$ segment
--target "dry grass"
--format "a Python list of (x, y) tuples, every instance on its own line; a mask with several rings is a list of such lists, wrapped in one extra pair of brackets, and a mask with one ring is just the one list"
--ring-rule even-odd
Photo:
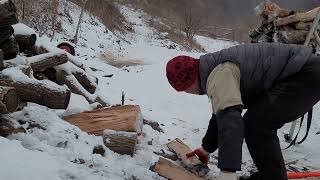
[(144, 60), (132, 59), (118, 58), (113, 55), (113, 54), (109, 52), (105, 52), (107, 53), (101, 55), (100, 59), (104, 62), (112, 66), (119, 68), (131, 66), (133, 66), (145, 65), (148, 64), (143, 61)]
[[(114, 31), (121, 31), (119, 32), (128, 31), (134, 31), (116, 6), (113, 2), (114, 1), (100, 0), (89, 0), (86, 5), (86, 11), (87, 11), (91, 14), (99, 18), (99, 19), (109, 30)], [(83, 4), (82, 0), (69, 0), (72, 2), (76, 4), (82, 8)]]

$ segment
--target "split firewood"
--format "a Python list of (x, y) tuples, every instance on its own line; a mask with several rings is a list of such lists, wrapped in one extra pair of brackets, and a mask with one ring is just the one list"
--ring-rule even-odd
[(281, 26), (297, 22), (304, 22), (313, 21), (318, 12), (320, 8), (320, 7), (318, 7), (316, 8), (311, 10), (307, 12), (301, 13), (297, 13), (293, 15), (281, 18), (279, 18), (273, 21), (274, 26)]
[(192, 149), (186, 145), (183, 141), (177, 138), (177, 139), (174, 140), (168, 143), (167, 146), (172, 152), (176, 153), (179, 158), (182, 162), (184, 166), (188, 170), (193, 173), (201, 177), (205, 176), (210, 170), (207, 165), (204, 164), (195, 156), (188, 158), (187, 158), (186, 154), (192, 151)]
[(111, 150), (120, 154), (124, 155), (124, 154), (133, 156), (135, 152), (137, 142), (138, 138), (138, 134), (135, 132), (113, 131), (115, 130), (113, 130), (108, 129), (103, 132), (103, 138), (105, 146), (109, 148)]
[(4, 59), (6, 60), (15, 58), (19, 52), (19, 47), (17, 43), (13, 37), (10, 37), (10, 38), (6, 40), (1, 44), (0, 45), (0, 49), (2, 49), (4, 54)]
[(12, 134), (21, 133), (25, 133), (26, 131), (18, 122), (8, 115), (1, 115), (0, 118), (0, 136), (4, 136), (5, 137)]
[(13, 27), (11, 26), (6, 26), (8, 27), (4, 27), (0, 28), (0, 44), (1, 44), (11, 37), (13, 35), (14, 31)]
[(160, 157), (158, 162), (150, 168), (150, 170), (157, 173), (161, 176), (162, 176), (171, 180), (204, 180), (204, 178), (199, 177), (192, 173), (175, 164), (169, 160), (164, 158)]
[(129, 105), (127, 106), (123, 106), (107, 108), (91, 111), (85, 112), (64, 117), (64, 120), (72, 124), (78, 126), (82, 130), (90, 134), (93, 134), (99, 136), (103, 135), (103, 131), (106, 129), (110, 129), (118, 131), (135, 132), (140, 133), (142, 130), (142, 124), (143, 126), (141, 111), (139, 106)]
[(34, 45), (35, 45), (37, 38), (36, 34), (25, 35), (23, 34), (15, 34), (15, 39), (17, 42), (21, 51), (27, 50), (31, 50)]
[(310, 30), (311, 25), (312, 27), (312, 22), (298, 22), (295, 24), (295, 28), (298, 30)]
[(19, 104), (19, 99), (18, 95), (15, 90), (14, 88), (10, 87), (0, 86), (0, 114), (2, 114), (10, 112), (14, 112), (17, 108)]
[(42, 71), (48, 68), (50, 68), (58, 65), (63, 64), (68, 62), (68, 58), (66, 54), (66, 53), (61, 52), (57, 53), (48, 53), (35, 56), (27, 58), (30, 63), (31, 68), (35, 71)]
[(16, 13), (16, 8), (12, 0), (3, 0), (0, 4), (0, 28), (5, 27), (13, 25), (19, 22), (18, 19), (18, 17)]
[(0, 74), (0, 86), (5, 86), (14, 87), (19, 97), (22, 101), (31, 102), (46, 106), (50, 108), (57, 109), (66, 109), (69, 103), (71, 93), (70, 90), (62, 86), (60, 86), (50, 81), (40, 81), (26, 77), (27, 76), (20, 71), (12, 69), (15, 76), (11, 75)]
[(195, 156), (188, 158), (187, 159), (186, 154), (191, 152), (193, 150), (187, 146), (184, 142), (177, 138), (177, 139), (174, 140), (168, 143), (167, 146), (171, 151), (177, 154), (177, 155), (181, 160), (185, 166), (190, 167), (201, 164), (203, 163)]

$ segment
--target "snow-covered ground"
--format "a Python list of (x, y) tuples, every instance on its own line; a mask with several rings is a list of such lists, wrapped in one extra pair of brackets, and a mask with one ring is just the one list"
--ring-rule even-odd
[[(147, 126), (143, 126), (143, 132), (139, 139), (137, 151), (134, 157), (119, 155), (107, 149), (104, 157), (100, 155), (92, 154), (93, 147), (103, 143), (102, 138), (87, 134), (76, 127), (62, 120), (62, 115), (68, 113), (75, 113), (90, 109), (88, 102), (81, 96), (73, 94), (67, 110), (52, 110), (42, 106), (30, 103), (22, 111), (11, 114), (15, 119), (30, 122), (37, 122), (43, 129), (35, 128), (24, 134), (11, 135), (7, 138), (0, 138), (0, 180), (19, 180), (23, 179), (38, 180), (103, 180), (108, 179), (112, 180), (123, 179), (131, 180), (136, 179), (146, 180), (153, 179), (164, 179), (148, 169), (158, 160), (158, 156), (153, 153), (162, 149), (167, 152), (166, 143), (171, 139), (180, 138), (193, 148), (199, 147), (203, 136), (206, 130), (211, 114), (211, 107), (207, 97), (178, 93), (169, 85), (165, 76), (165, 65), (167, 61), (177, 55), (188, 55), (196, 58), (204, 53), (193, 53), (162, 47), (161, 41), (157, 37), (155, 30), (147, 26), (139, 11), (126, 7), (121, 7), (121, 11), (130, 22), (134, 22), (135, 33), (128, 34), (127, 36), (114, 34), (106, 29), (97, 19), (84, 14), (84, 22), (81, 31), (81, 37), (76, 49), (80, 61), (89, 67), (87, 72), (99, 78), (99, 93), (108, 98), (111, 104), (120, 104), (122, 91), (126, 93), (125, 104), (139, 104), (144, 118), (159, 122), (165, 132), (160, 133)], [(320, 113), (318, 105), (314, 112), (314, 119), (310, 134), (306, 142), (302, 144), (283, 151), (286, 161), (293, 167), (299, 170), (306, 168), (312, 170), (320, 169), (319, 135), (315, 135), (320, 129)], [(141, 60), (148, 65), (128, 67), (119, 69), (106, 64), (101, 54), (108, 54), (120, 59), (130, 59)], [(234, 43), (214, 40), (204, 37), (197, 36), (197, 41), (202, 44), (207, 52), (213, 52), (234, 45)], [(60, 42), (73, 37), (75, 26), (65, 19), (63, 26), (65, 31), (57, 36), (51, 44), (55, 46)], [(239, 174), (248, 174), (248, 169), (252, 169), (252, 161), (244, 145), (243, 171)], [(216, 165), (215, 153), (210, 160), (211, 175), (215, 176), (218, 171)], [(80, 9), (70, 3), (71, 15), (75, 22)], [(278, 132), (283, 146), (288, 145), (284, 142), (283, 134), (288, 132), (289, 124)], [(38, 43), (46, 45), (50, 43), (48, 38), (42, 36)], [(113, 74), (112, 78), (102, 76)], [(152, 145), (148, 145), (148, 141), (152, 141)]]

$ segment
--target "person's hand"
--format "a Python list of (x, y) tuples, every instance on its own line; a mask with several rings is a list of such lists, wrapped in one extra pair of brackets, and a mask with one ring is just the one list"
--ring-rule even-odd
[(203, 164), (207, 165), (209, 160), (209, 157), (210, 153), (206, 151), (202, 148), (198, 148), (191, 152), (186, 154), (187, 157), (189, 158), (194, 156), (197, 155), (199, 159)]
[(217, 180), (237, 180), (237, 178), (236, 173), (232, 172), (229, 172), (221, 171)]

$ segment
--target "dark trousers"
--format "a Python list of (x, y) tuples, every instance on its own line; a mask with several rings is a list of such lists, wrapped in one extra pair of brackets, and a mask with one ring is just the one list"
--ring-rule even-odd
[(320, 58), (316, 57), (312, 57), (299, 72), (276, 83), (264, 96), (260, 98), (252, 105), (248, 109), (243, 118), (245, 123), (245, 139), (250, 153), (258, 169), (259, 180), (288, 180), (286, 170), (277, 134), (277, 130), (283, 126), (286, 123), (296, 120), (311, 109), (320, 99)]

